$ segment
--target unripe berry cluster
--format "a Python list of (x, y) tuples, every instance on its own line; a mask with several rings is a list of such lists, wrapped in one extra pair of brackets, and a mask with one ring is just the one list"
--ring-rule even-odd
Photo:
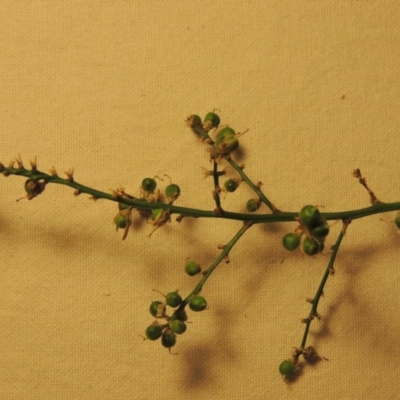
[[(157, 319), (145, 330), (146, 338), (150, 340), (155, 341), (161, 338), (161, 342), (163, 346), (169, 349), (173, 347), (176, 343), (176, 336), (184, 333), (187, 328), (186, 322), (187, 318), (185, 310), (185, 304), (182, 298), (178, 292), (174, 291), (167, 294), (164, 301), (155, 300), (151, 303), (149, 309), (150, 314)], [(207, 303), (204, 297), (198, 295), (194, 295), (190, 297), (188, 304), (191, 310), (196, 312), (204, 310), (207, 306)], [(173, 313), (170, 317), (167, 313), (167, 306), (173, 309)], [(165, 323), (159, 322), (165, 319)]]
[[(119, 199), (123, 198), (132, 199), (145, 203), (153, 203), (162, 201), (163, 197), (157, 187), (157, 182), (155, 178), (147, 177), (142, 180), (141, 186), (139, 188), (141, 197), (137, 198), (126, 193), (121, 189), (114, 191), (114, 195)], [(118, 204), (118, 213), (114, 218), (114, 224), (116, 225), (116, 229), (124, 229), (123, 239), (125, 239), (129, 230), (133, 223), (133, 217), (132, 213), (133, 207), (124, 203), (120, 202)], [(168, 210), (161, 209), (161, 208), (150, 211), (138, 208), (139, 214), (146, 219), (150, 217), (154, 228), (149, 235), (150, 235), (161, 226), (170, 221), (170, 214)], [(176, 184), (171, 182), (170, 184), (166, 186), (164, 191), (166, 204), (171, 204), (180, 197), (180, 187)]]
[(286, 250), (292, 251), (296, 250), (301, 243), (301, 249), (304, 254), (311, 256), (321, 252), (324, 248), (324, 241), (329, 232), (329, 227), (327, 222), (321, 215), (317, 207), (310, 205), (306, 205), (301, 210), (297, 219), (301, 225), (293, 232), (285, 234), (282, 240), (282, 243)]
[[(228, 158), (231, 154), (239, 148), (239, 143), (238, 138), (242, 133), (236, 133), (235, 130), (228, 126), (220, 128), (220, 118), (214, 111), (206, 114), (204, 120), (202, 121), (200, 116), (196, 115), (190, 115), (186, 121), (188, 125), (192, 130), (195, 133), (207, 143), (213, 146), (212, 158), (218, 162), (225, 158)], [(231, 190), (227, 188), (227, 192), (237, 190), (231, 186)], [(213, 129), (213, 138), (209, 135)]]
[(279, 371), (282, 377), (286, 383), (289, 383), (287, 379), (293, 377), (296, 371), (296, 366), (298, 362), (300, 356), (302, 356), (305, 362), (310, 363), (314, 363), (322, 359), (327, 360), (326, 358), (318, 354), (314, 347), (310, 346), (304, 348), (295, 348), (291, 358), (286, 360), (282, 361), (279, 366)]

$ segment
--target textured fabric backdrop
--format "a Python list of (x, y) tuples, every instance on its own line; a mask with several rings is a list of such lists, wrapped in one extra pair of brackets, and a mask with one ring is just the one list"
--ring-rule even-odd
[[(39, 168), (46, 171), (53, 165), (60, 174), (74, 166), (76, 180), (107, 192), (120, 186), (137, 195), (143, 177), (167, 174), (181, 186), (182, 194), (176, 205), (213, 209), (212, 180), (203, 178), (201, 167), (210, 168), (206, 152), (183, 123), (190, 113), (204, 114), (219, 108), (222, 122), (247, 133), (242, 137), (240, 162), (246, 163), (247, 174), (255, 181), (263, 181), (263, 189), (280, 210), (297, 211), (307, 203), (323, 206), (326, 212), (368, 207), (368, 195), (350, 173), (359, 167), (382, 201), (398, 201), (400, 156), (400, 1), (355, 1), (252, 0), (244, 1), (4, 0), (0, 2), (0, 160), (6, 164), (19, 153), (26, 164), (37, 155)], [(153, 320), (148, 311), (149, 303), (162, 297), (152, 289), (165, 293), (177, 289), (186, 296), (198, 280), (184, 275), (183, 266), (189, 256), (207, 268), (219, 253), (217, 246), (226, 243), (240, 227), (240, 222), (184, 219), (179, 225), (174, 221), (147, 238), (151, 225), (139, 224), (124, 242), (114, 228), (115, 204), (73, 196), (70, 189), (52, 184), (37, 199), (14, 201), (24, 195), (22, 177), (0, 178), (0, 398), (10, 400), (85, 399), (370, 399), (398, 397), (400, 365), (399, 238), (391, 221), (395, 214), (367, 218), (351, 224), (336, 262), (336, 275), (329, 280), (319, 309), (323, 320), (313, 323), (309, 340), (328, 360), (306, 368), (290, 387), (279, 377), (278, 366), (301, 341), (304, 327), (299, 321), (310, 312), (305, 297), (313, 297), (330, 256), (307, 258), (282, 251), (281, 235), (295, 228), (295, 223), (253, 227), (230, 253), (231, 262), (220, 266), (202, 290), (210, 308), (202, 313), (189, 313), (188, 331), (179, 338), (172, 355), (159, 344), (141, 339), (145, 329)], [(242, 210), (252, 192), (243, 185), (223, 202), (227, 210)], [(335, 224), (326, 243), (332, 244), (341, 226)]]

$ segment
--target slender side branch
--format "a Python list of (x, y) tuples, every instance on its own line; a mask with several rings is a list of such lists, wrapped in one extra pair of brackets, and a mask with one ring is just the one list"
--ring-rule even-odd
[(244, 222), (243, 226), (225, 246), (220, 254), (208, 269), (204, 272), (204, 276), (202, 278), (189, 295), (184, 299), (182, 303), (175, 311), (171, 318), (172, 320), (176, 316), (180, 315), (181, 312), (189, 302), (191, 297), (198, 294), (201, 290), (207, 280), (221, 262), (223, 260), (227, 258), (231, 250), (237, 242), (243, 235), (252, 225), (252, 223)]
[(280, 211), (274, 205), (265, 195), (258, 186), (253, 183), (247, 176), (237, 163), (229, 157), (228, 159), (227, 157), (227, 162), (233, 167), (247, 184), (257, 195), (261, 200), (262, 202), (266, 204), (269, 209), (274, 213), (279, 213)]
[(302, 341), (299, 349), (305, 349), (305, 347), (309, 331), (310, 326), (313, 319), (319, 317), (317, 310), (319, 301), (323, 293), (324, 288), (326, 283), (329, 276), (334, 273), (334, 264), (336, 257), (338, 251), (342, 240), (345, 234), (347, 228), (351, 221), (350, 220), (343, 221), (343, 225), (341, 231), (335, 244), (333, 248), (331, 256), (329, 262), (317, 291), (313, 299), (309, 299), (312, 305), (310, 313), (308, 317), (302, 321), (306, 324)]

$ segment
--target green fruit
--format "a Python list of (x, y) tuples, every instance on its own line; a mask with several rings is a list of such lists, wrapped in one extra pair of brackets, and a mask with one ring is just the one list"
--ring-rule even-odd
[(31, 179), (28, 179), (25, 181), (24, 188), (27, 194), (32, 194), (35, 190), (37, 187), (37, 183), (35, 181)]
[(288, 233), (283, 237), (282, 242), (284, 248), (290, 251), (293, 251), (298, 248), (298, 247), (300, 243), (300, 237), (294, 233)]
[(220, 118), (217, 114), (213, 112), (208, 112), (204, 119), (204, 129), (208, 131), (210, 129), (218, 127), (220, 123)]
[(151, 340), (156, 340), (160, 338), (162, 334), (162, 328), (160, 325), (156, 324), (151, 324), (146, 330), (146, 337)]
[[(210, 138), (209, 137), (207, 132), (212, 128), (205, 129), (202, 122), (200, 117), (197, 115), (191, 115), (187, 118), (186, 122), (189, 127), (195, 134), (199, 136), (203, 136), (206, 139)], [(207, 122), (207, 126), (212, 125), (212, 123)]]
[(228, 179), (224, 184), (225, 190), (228, 192), (235, 192), (238, 187), (238, 182), (232, 179)]
[(195, 295), (196, 296), (191, 297), (189, 301), (189, 306), (192, 311), (198, 312), (203, 310), (207, 307), (207, 303), (204, 297)]
[(155, 317), (158, 317), (160, 314), (160, 308), (161, 310), (164, 305), (161, 301), (153, 301), (150, 306), (149, 309), (150, 314)]
[(258, 210), (261, 204), (259, 200), (257, 199), (249, 199), (246, 204), (246, 209), (250, 212), (254, 212)]
[(299, 217), (301, 224), (309, 228), (312, 228), (316, 226), (321, 222), (320, 217), (320, 213), (318, 209), (314, 206), (310, 205), (305, 205), (301, 210), (299, 214)]
[(176, 339), (175, 334), (171, 331), (166, 331), (162, 336), (161, 340), (164, 347), (169, 348), (173, 347), (176, 343)]
[(176, 200), (179, 197), (180, 193), (180, 188), (178, 185), (174, 184), (169, 184), (165, 189), (165, 193), (168, 199)]
[(190, 115), (187, 119), (186, 121), (189, 127), (191, 128), (198, 127), (202, 127), (202, 122), (200, 116), (196, 115)]
[(126, 228), (127, 224), (127, 217), (123, 215), (117, 215), (117, 216), (114, 220), (114, 222), (117, 227), (118, 228), (122, 229)]
[(142, 189), (147, 192), (154, 192), (157, 186), (157, 182), (152, 178), (144, 178), (142, 182)]
[(294, 372), (295, 368), (295, 367), (294, 363), (290, 360), (284, 360), (279, 366), (279, 370), (280, 374), (286, 377), (290, 375)]
[(235, 136), (236, 133), (235, 132), (232, 128), (228, 127), (225, 127), (218, 132), (217, 137), (217, 144), (221, 142), (222, 140), (223, 139), (228, 136)]
[(311, 236), (317, 239), (321, 240), (325, 238), (328, 235), (329, 231), (329, 227), (327, 222), (325, 221), (323, 221), (323, 222), (316, 226), (317, 227), (312, 228), (310, 232)]
[(182, 297), (176, 292), (171, 292), (166, 295), (166, 302), (169, 306), (174, 308), (179, 306), (182, 302)]
[(195, 261), (189, 260), (188, 262), (187, 260), (185, 267), (185, 271), (189, 276), (193, 276), (199, 274), (201, 271), (201, 267)]
[(225, 135), (220, 141), (217, 146), (218, 153), (221, 154), (229, 154), (234, 151), (238, 149), (239, 145), (239, 142), (235, 135)]
[(322, 251), (324, 247), (324, 246), (323, 242), (319, 242), (311, 238), (307, 237), (306, 237), (303, 242), (302, 248), (304, 253), (311, 256), (316, 254)]
[(170, 329), (175, 333), (178, 334), (182, 334), (186, 331), (187, 327), (185, 323), (185, 322), (182, 321), (177, 319), (169, 322)]

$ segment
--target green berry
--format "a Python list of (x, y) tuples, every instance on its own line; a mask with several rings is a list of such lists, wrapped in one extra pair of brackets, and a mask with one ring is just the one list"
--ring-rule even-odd
[(27, 179), (25, 182), (24, 186), (25, 192), (28, 194), (33, 194), (37, 187), (37, 183), (33, 180), (31, 179)]
[(310, 233), (312, 237), (316, 238), (317, 240), (321, 240), (325, 238), (328, 235), (329, 231), (329, 227), (327, 222), (325, 221), (324, 221), (312, 229), (311, 229)]
[(114, 222), (117, 227), (118, 228), (122, 229), (126, 228), (127, 224), (127, 216), (121, 215), (119, 214), (114, 220)]
[(320, 217), (320, 213), (318, 209), (314, 206), (310, 205), (305, 205), (301, 210), (299, 214), (299, 217), (301, 224), (309, 228), (312, 228), (316, 226), (321, 222)]
[(224, 184), (225, 190), (228, 192), (235, 192), (238, 187), (238, 183), (237, 181), (232, 179), (228, 179)]
[(141, 185), (144, 191), (149, 192), (154, 192), (157, 186), (157, 182), (152, 178), (146, 178), (142, 180), (142, 185)]
[(170, 329), (175, 333), (178, 334), (182, 334), (186, 331), (187, 327), (184, 321), (182, 321), (178, 319), (177, 319), (169, 322)]
[(192, 128), (198, 127), (202, 127), (202, 122), (200, 116), (196, 115), (190, 115), (187, 119), (186, 121), (189, 127)]
[(221, 140), (228, 136), (235, 136), (236, 133), (235, 132), (232, 128), (228, 127), (225, 127), (218, 132), (217, 137), (217, 143), (221, 142)]
[(171, 292), (166, 295), (166, 302), (169, 306), (174, 308), (179, 306), (182, 302), (182, 297), (176, 292)]
[(208, 121), (207, 124), (207, 129), (203, 127), (203, 124), (200, 117), (197, 115), (191, 115), (187, 118), (186, 122), (189, 127), (195, 134), (199, 136), (203, 136), (206, 139), (210, 138), (209, 137), (207, 132), (210, 130), (209, 125), (211, 125)]
[(300, 238), (297, 234), (293, 233), (288, 233), (283, 237), (282, 242), (284, 248), (290, 251), (293, 251), (298, 248), (298, 247), (300, 243)]
[(218, 153), (221, 154), (226, 155), (238, 149), (239, 145), (239, 142), (235, 135), (227, 135), (222, 138), (217, 146)]
[(291, 375), (294, 371), (295, 370), (295, 366), (293, 362), (290, 360), (284, 360), (279, 366), (279, 370), (280, 374), (286, 377)]
[(159, 315), (164, 313), (159, 311), (163, 311), (164, 305), (161, 301), (153, 301), (150, 306), (149, 309), (150, 314), (155, 317), (159, 317), (161, 316)]
[(151, 340), (153, 341), (158, 339), (161, 337), (162, 333), (162, 328), (160, 325), (156, 324), (151, 324), (146, 330), (146, 337)]
[(207, 303), (204, 297), (195, 295), (196, 296), (191, 297), (189, 301), (189, 306), (192, 311), (198, 312), (203, 310), (207, 307)]
[(161, 340), (164, 347), (169, 348), (173, 347), (176, 343), (176, 338), (175, 334), (171, 331), (167, 330), (162, 336)]
[(189, 260), (188, 262), (187, 260), (185, 267), (185, 271), (189, 276), (193, 276), (199, 274), (201, 271), (201, 267), (195, 261)]
[(324, 247), (324, 246), (323, 242), (319, 242), (311, 238), (307, 237), (306, 237), (303, 242), (302, 248), (304, 253), (311, 256), (316, 254), (322, 251)]
[(220, 123), (220, 118), (217, 114), (213, 112), (208, 112), (204, 119), (204, 129), (208, 131), (210, 129), (218, 127)]
[(168, 199), (175, 200), (179, 197), (180, 193), (180, 188), (178, 185), (174, 184), (169, 184), (165, 189), (165, 193)]
[(246, 209), (250, 212), (254, 212), (258, 210), (261, 204), (262, 203), (258, 200), (260, 199), (249, 199), (246, 204)]

